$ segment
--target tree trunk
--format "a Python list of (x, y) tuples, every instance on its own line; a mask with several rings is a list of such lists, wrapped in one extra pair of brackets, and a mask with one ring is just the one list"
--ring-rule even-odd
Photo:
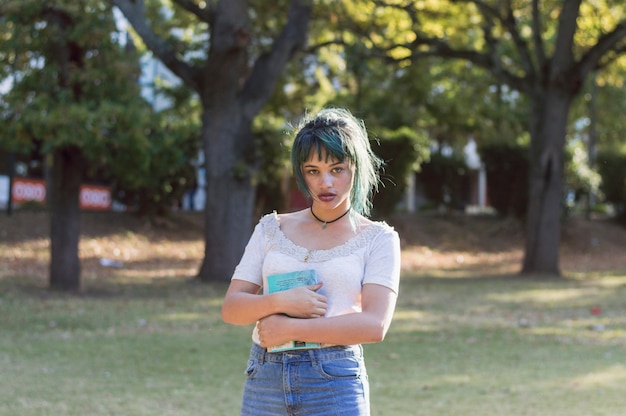
[(535, 95), (532, 105), (530, 159), (529, 196), (525, 250), (522, 270), (522, 274), (532, 274), (560, 276), (559, 259), (560, 233), (563, 193), (564, 143), (571, 97), (556, 90), (547, 90)]
[(260, 162), (254, 150), (254, 141), (252, 135), (252, 122), (270, 97), (283, 69), (296, 51), (304, 45), (312, 6), (307, 1), (291, 0), (287, 23), (274, 42), (271, 53), (261, 55), (253, 65), (249, 67), (247, 48), (250, 34), (242, 16), (246, 9), (240, 4), (225, 1), (219, 3), (221, 11), (212, 28), (211, 36), (212, 42), (207, 67), (199, 93), (203, 104), (202, 125), (202, 142), (204, 147), (207, 194), (205, 211), (205, 255), (198, 274), (199, 280), (225, 282), (229, 280), (242, 254), (253, 229), (254, 221), (253, 215), (256, 192), (256, 177)]
[(203, 136), (207, 192), (205, 212), (205, 255), (198, 276), (201, 281), (229, 281), (253, 229), (253, 220), (252, 215), (255, 198), (255, 188), (252, 178), (257, 171), (254, 160), (246, 160), (245, 155), (250, 153), (240, 147), (242, 143), (252, 144), (250, 138), (250, 123), (241, 118), (241, 110), (231, 109), (225, 111), (221, 109), (217, 111), (203, 111)]
[[(270, 98), (284, 69), (295, 53), (304, 47), (313, 4), (308, 0), (290, 0), (285, 25), (273, 41), (271, 48), (254, 59), (250, 57), (252, 36), (255, 31), (251, 29), (250, 14), (251, 8), (246, 0), (222, 0), (214, 2), (205, 12), (183, 0), (173, 2), (192, 12), (209, 27), (208, 59), (201, 65), (180, 60), (174, 50), (150, 28), (143, 3), (129, 0), (111, 0), (123, 13), (151, 51), (190, 88), (197, 92), (202, 103), (202, 140), (205, 156), (206, 187), (205, 226), (205, 256), (198, 274), (199, 279), (205, 281), (228, 281), (239, 260), (252, 231), (256, 186), (254, 178), (259, 162), (255, 157), (251, 132), (252, 122)], [(258, 41), (264, 45), (270, 38), (264, 37)], [(282, 8), (278, 8), (276, 13), (283, 13)]]
[(78, 254), (80, 234), (80, 215), (79, 200), (82, 166), (82, 156), (79, 148), (72, 147), (56, 149), (54, 153), (50, 188), (51, 193), (49, 201), (51, 226), (50, 258), (50, 288), (55, 289), (69, 291), (79, 290), (81, 281), (80, 272), (80, 263)]

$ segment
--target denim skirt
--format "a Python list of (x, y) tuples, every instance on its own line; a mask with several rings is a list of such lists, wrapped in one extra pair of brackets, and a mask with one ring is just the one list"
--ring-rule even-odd
[(318, 349), (297, 350), (275, 353), (269, 353), (257, 344), (253, 342), (247, 367), (241, 414), (243, 416), (365, 416), (369, 416), (369, 384), (361, 345), (347, 346), (336, 346)]

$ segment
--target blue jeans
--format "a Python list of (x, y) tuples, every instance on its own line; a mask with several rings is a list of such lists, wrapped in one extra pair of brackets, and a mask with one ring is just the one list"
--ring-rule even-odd
[(268, 353), (265, 349), (253, 342), (247, 368), (241, 416), (320, 416), (324, 415), (343, 416), (369, 416), (369, 385), (361, 345), (343, 346), (275, 353)]

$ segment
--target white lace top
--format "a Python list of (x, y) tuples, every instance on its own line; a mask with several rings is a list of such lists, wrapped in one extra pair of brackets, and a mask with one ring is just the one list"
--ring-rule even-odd
[(361, 311), (361, 289), (364, 284), (378, 284), (389, 288), (398, 294), (400, 271), (400, 245), (398, 233), (384, 222), (375, 222), (365, 228), (352, 238), (343, 244), (326, 250), (310, 250), (297, 245), (286, 237), (280, 228), (278, 215), (274, 212), (263, 217), (256, 226), (240, 262), (234, 272), (232, 278), (250, 282), (266, 288), (268, 275), (306, 269), (315, 269), (324, 285), (319, 292), (328, 298), (327, 317), (336, 316)]

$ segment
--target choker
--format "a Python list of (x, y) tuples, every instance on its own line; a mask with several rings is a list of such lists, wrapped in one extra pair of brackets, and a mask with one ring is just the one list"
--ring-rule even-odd
[(349, 211), (350, 213), (351, 208), (348, 208), (348, 210), (335, 219), (329, 221), (325, 221), (316, 216), (312, 209), (311, 205), (310, 210), (310, 211), (314, 218), (318, 221), (322, 223), (322, 229), (326, 229), (328, 223), (329, 224), (335, 222), (339, 220), (345, 216)]

